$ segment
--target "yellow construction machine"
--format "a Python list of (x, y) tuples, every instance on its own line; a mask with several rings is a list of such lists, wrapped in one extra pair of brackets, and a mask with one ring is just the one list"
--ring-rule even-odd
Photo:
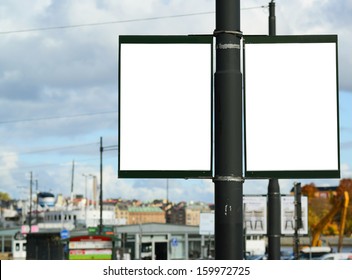
[(340, 252), (342, 246), (343, 240), (343, 236), (345, 228), (346, 222), (347, 211), (349, 203), (349, 193), (346, 191), (344, 191), (337, 200), (336, 202), (331, 209), (320, 221), (313, 229), (312, 232), (312, 237), (311, 246), (313, 247), (322, 245), (322, 241), (320, 239), (321, 234), (325, 226), (332, 221), (332, 220), (338, 212), (341, 212), (341, 216), (339, 229), (339, 233), (338, 252)]

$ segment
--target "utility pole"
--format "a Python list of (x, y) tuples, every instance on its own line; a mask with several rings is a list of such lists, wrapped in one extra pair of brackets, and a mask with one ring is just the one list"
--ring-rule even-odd
[(31, 170), (30, 175), (30, 188), (29, 205), (29, 233), (31, 233), (32, 221), (32, 192), (33, 178), (33, 174)]
[(97, 198), (97, 176), (93, 176), (93, 207), (95, 211), (97, 208), (98, 203)]
[(38, 221), (39, 217), (38, 212), (38, 179), (35, 180), (36, 184), (36, 208), (35, 206), (36, 210), (35, 208), (36, 214), (36, 224), (40, 223)]
[(302, 227), (302, 215), (301, 196), (301, 183), (295, 183), (294, 186), (294, 210), (295, 216), (294, 239), (294, 255), (296, 260), (300, 259), (299, 258), (299, 236), (298, 232)]
[[(103, 147), (103, 139), (104, 138), (100, 137), (100, 150), (99, 148), (100, 154), (100, 193), (99, 197), (100, 211), (100, 218), (99, 229), (99, 233), (102, 234), (103, 230), (103, 152), (106, 151), (116, 150), (117, 148), (117, 146), (115, 145), (111, 146)], [(95, 180), (95, 175), (94, 178)]]
[(85, 206), (85, 220), (86, 226), (87, 228), (87, 224), (88, 218), (87, 220), (88, 210), (87, 212), (88, 208), (88, 201), (87, 186), (87, 180), (89, 176), (94, 176), (90, 174), (89, 175), (85, 174), (83, 174), (81, 175), (85, 177), (85, 201), (86, 199)]
[[(281, 199), (279, 183), (278, 179), (274, 178), (269, 179), (268, 192), (268, 248), (268, 260), (279, 260), (281, 257), (280, 246), (281, 248)], [(276, 23), (275, 8), (275, 4), (274, 0), (269, 3), (269, 36), (276, 36)]]
[(75, 163), (76, 162), (72, 161), (72, 167), (71, 182), (71, 202), (73, 206), (73, 200), (74, 184), (74, 167)]
[(216, 38), (216, 62), (215, 85), (215, 175), (213, 180), (215, 185), (215, 258), (219, 260), (242, 260), (244, 255), (243, 248), (243, 187), (242, 164), (242, 77), (240, 65), (240, 43), (242, 36), (240, 29), (240, 0), (216, 0), (216, 29), (213, 34)]
[(100, 210), (100, 220), (99, 229), (99, 233), (102, 234), (103, 226), (103, 150), (104, 152), (103, 143), (103, 139), (104, 138), (100, 137), (100, 194), (99, 198)]
[(169, 201), (169, 180), (167, 177), (166, 182), (166, 202), (168, 205)]
[(276, 19), (275, 8), (276, 6), (274, 0), (271, 0), (270, 4), (269, 2), (269, 36), (276, 36)]

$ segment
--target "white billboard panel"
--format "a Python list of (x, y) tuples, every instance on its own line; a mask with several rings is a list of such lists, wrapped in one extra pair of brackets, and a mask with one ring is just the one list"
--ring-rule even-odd
[[(246, 235), (263, 235), (267, 234), (267, 196), (243, 196), (243, 221)], [(281, 235), (293, 235), (295, 227), (295, 213), (294, 196), (281, 196)], [(200, 223), (199, 230), (201, 235), (214, 235), (215, 217), (214, 213), (200, 213)], [(301, 199), (302, 221), (302, 227), (298, 232), (299, 235), (308, 235), (308, 198), (302, 195)]]
[[(244, 226), (246, 230), (246, 235), (262, 235), (267, 233), (267, 198), (264, 196), (243, 196), (243, 220)], [(215, 217), (214, 213), (200, 213), (200, 223), (199, 230), (201, 235), (214, 235)]]
[(120, 36), (119, 69), (119, 177), (186, 177), (211, 175), (212, 159), (212, 38), (205, 36)]
[(245, 161), (246, 177), (289, 178), (312, 178), (316, 177), (335, 178), (340, 176), (339, 167), (339, 137), (338, 104), (337, 49), (337, 36), (249, 36), (245, 38), (244, 67), (245, 99)]
[[(282, 196), (281, 199), (281, 234), (284, 235), (292, 235), (294, 234), (295, 226), (295, 215), (294, 196)], [(308, 200), (306, 196), (302, 196), (301, 198), (302, 220), (302, 224), (303, 228), (299, 229), (298, 234), (303, 235), (307, 235), (308, 233)]]
[(208, 213), (200, 213), (200, 217), (199, 234), (202, 235), (214, 235), (214, 224), (215, 226), (214, 217), (214, 213), (210, 213), (210, 212)]
[(262, 235), (267, 233), (267, 198), (262, 196), (244, 196), (243, 201), (244, 207), (243, 211), (244, 221), (244, 227), (246, 231), (246, 235)]

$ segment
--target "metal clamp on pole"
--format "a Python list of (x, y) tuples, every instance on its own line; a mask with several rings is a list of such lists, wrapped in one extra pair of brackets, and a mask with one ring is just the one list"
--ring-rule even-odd
[(243, 37), (243, 33), (242, 31), (238, 31), (224, 30), (214, 30), (213, 34), (215, 37), (220, 34), (229, 34), (234, 35), (241, 39)]
[(244, 177), (230, 176), (217, 176), (213, 177), (213, 182), (242, 182), (242, 184), (245, 180)]
[[(221, 34), (228, 34), (233, 35), (240, 39), (242, 39), (243, 35), (242, 31), (221, 30), (220, 30), (214, 30), (213, 35), (215, 37)], [(217, 49), (223, 49), (221, 50), (228, 49), (241, 49), (240, 44), (230, 43), (218, 43), (216, 46)]]

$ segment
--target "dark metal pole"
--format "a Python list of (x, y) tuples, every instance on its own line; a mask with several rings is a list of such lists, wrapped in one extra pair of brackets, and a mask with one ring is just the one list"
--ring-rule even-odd
[(103, 226), (103, 140), (101, 136), (100, 138), (100, 194), (99, 198), (100, 206), (100, 218), (99, 233), (102, 234)]
[(301, 183), (295, 183), (294, 186), (294, 208), (295, 218), (294, 237), (294, 255), (296, 260), (300, 259), (299, 258), (299, 234), (298, 232), (301, 227), (302, 229), (302, 217), (301, 212), (302, 214), (301, 201)]
[(36, 210), (35, 208), (36, 214), (36, 224), (40, 223), (38, 221), (39, 216), (38, 218), (38, 179), (36, 179), (35, 183), (36, 181)]
[(275, 36), (276, 34), (276, 19), (275, 8), (275, 4), (274, 0), (272, 0), (269, 4), (269, 35), (271, 36)]
[(215, 187), (215, 255), (216, 259), (230, 260), (235, 259), (239, 260), (243, 258), (243, 188), (242, 165), (242, 76), (240, 68), (240, 42), (242, 35), (240, 31), (240, 0), (216, 0), (216, 30), (213, 32), (216, 37), (216, 62), (215, 85), (215, 175), (214, 179)]
[(30, 188), (29, 205), (29, 233), (31, 233), (32, 223), (32, 192), (33, 178), (33, 174), (34, 173), (30, 172)]
[(280, 189), (278, 179), (270, 179), (268, 187), (268, 260), (279, 260), (281, 256), (281, 200)]
[[(281, 256), (281, 199), (279, 183), (278, 179), (274, 178), (269, 180), (268, 191), (268, 260), (279, 260)], [(276, 36), (276, 23), (275, 8), (275, 4), (274, 0), (269, 3), (269, 36)]]
[(71, 182), (71, 194), (73, 194), (74, 190), (74, 175), (75, 169), (74, 171), (75, 167), (75, 162), (73, 159), (72, 163), (72, 167)]

